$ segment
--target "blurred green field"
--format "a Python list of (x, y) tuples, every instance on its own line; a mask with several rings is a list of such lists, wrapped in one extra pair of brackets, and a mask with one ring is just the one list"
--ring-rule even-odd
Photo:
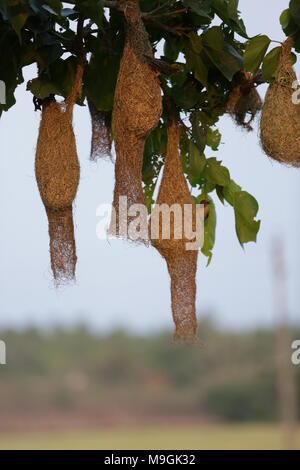
[[(36, 450), (93, 449), (111, 449), (115, 450), (142, 449), (154, 450), (159, 449), (172, 449), (179, 450), (190, 449), (194, 450), (198, 449), (251, 450), (279, 450), (283, 448), (283, 439), (281, 427), (277, 425), (250, 424), (240, 425), (219, 425), (212, 424), (199, 426), (174, 426), (115, 428), (116, 429), (86, 431), (28, 434), (0, 435), (0, 450), (27, 450), (32, 449)], [(300, 427), (297, 428), (296, 445), (300, 450)]]

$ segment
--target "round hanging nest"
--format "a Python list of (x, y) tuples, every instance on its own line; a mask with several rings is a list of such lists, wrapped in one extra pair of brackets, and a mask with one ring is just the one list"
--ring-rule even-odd
[(138, 0), (126, 0), (124, 4), (124, 13), (126, 24), (126, 40), (120, 66), (115, 93), (112, 120), (112, 126), (116, 152), (115, 177), (115, 182), (113, 206), (116, 212), (116, 220), (112, 220), (109, 233), (113, 235), (128, 238), (128, 225), (131, 220), (129, 216), (126, 223), (121, 223), (119, 211), (120, 196), (127, 196), (127, 208), (134, 204), (146, 205), (142, 184), (142, 171), (144, 147), (147, 136), (158, 124), (162, 110), (162, 103), (160, 83), (157, 75), (148, 64), (146, 58), (153, 57), (153, 51), (141, 17)]
[(51, 266), (54, 278), (58, 284), (74, 278), (77, 258), (74, 236), (74, 230), (72, 210), (72, 205), (78, 189), (80, 174), (80, 169), (76, 146), (76, 142), (72, 123), (73, 109), (77, 96), (81, 94), (83, 68), (79, 66), (73, 88), (69, 96), (64, 103), (57, 103), (54, 98), (45, 100), (42, 109), (42, 114), (36, 151), (35, 168), (36, 178), (40, 194), (48, 215), (50, 243)]
[(295, 90), (292, 86), (297, 79), (296, 74), (293, 68), (291, 50), (294, 42), (291, 36), (282, 45), (282, 49), (280, 61), (276, 72), (276, 76), (274, 82), (270, 84), (268, 89), (263, 107), (260, 126), (261, 134), (261, 144), (266, 154), (277, 161), (290, 166), (300, 167), (300, 106), (293, 103), (293, 94)]

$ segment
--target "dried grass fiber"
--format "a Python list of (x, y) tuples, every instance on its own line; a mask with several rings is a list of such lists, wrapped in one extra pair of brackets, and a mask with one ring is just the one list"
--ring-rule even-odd
[(227, 111), (232, 117), (235, 123), (239, 126), (244, 128), (249, 131), (253, 131), (252, 125), (251, 125), (258, 113), (261, 109), (262, 105), (262, 101), (254, 85), (252, 73), (242, 72), (241, 81), (231, 92), (227, 103)]
[[(142, 184), (142, 170), (144, 146), (146, 138), (153, 128), (157, 127), (162, 111), (162, 102), (160, 85), (157, 75), (145, 61), (144, 55), (153, 57), (152, 48), (142, 20), (137, 0), (127, 0), (125, 4), (124, 14), (126, 21), (126, 41), (120, 65), (115, 94), (112, 120), (112, 124), (116, 153), (114, 198), (113, 205), (116, 211), (116, 224), (111, 224), (109, 231), (112, 235), (120, 236), (119, 203), (119, 196), (128, 196), (128, 208), (133, 204), (146, 204)], [(126, 237), (126, 233), (121, 235)], [(127, 221), (130, 222), (130, 216)]]
[[(172, 311), (176, 329), (175, 328), (174, 341), (194, 342), (196, 338), (197, 325), (195, 305), (196, 295), (196, 277), (198, 250), (188, 251), (186, 247), (187, 240), (183, 231), (181, 239), (175, 239), (174, 234), (174, 217), (171, 212), (171, 222), (170, 239), (164, 239), (162, 235), (162, 223), (160, 218), (159, 235), (158, 239), (151, 239), (152, 244), (166, 261), (171, 281), (171, 289)], [(179, 142), (180, 132), (177, 124), (173, 123), (168, 129), (168, 137), (167, 152), (161, 185), (160, 186), (156, 204), (166, 204), (171, 207), (174, 204), (180, 204), (183, 211), (184, 204), (190, 204), (195, 208), (194, 204), (185, 179), (179, 154)], [(192, 214), (193, 219), (192, 224), (194, 231), (195, 229), (194, 210)], [(153, 223), (153, 212), (149, 224)]]
[(36, 153), (35, 168), (36, 178), (41, 197), (46, 209), (49, 225), (51, 264), (54, 279), (57, 284), (73, 279), (75, 274), (76, 260), (77, 260), (74, 236), (74, 229), (72, 213), (72, 204), (76, 196), (80, 175), (80, 169), (72, 123), (73, 107), (77, 97), (81, 93), (82, 81), (82, 67), (79, 66), (73, 88), (65, 103), (57, 103), (54, 99), (45, 101), (43, 107), (38, 139)]
[(92, 129), (91, 149), (90, 160), (92, 161), (96, 161), (101, 158), (109, 157), (111, 160), (111, 149), (112, 145), (111, 134), (111, 113), (108, 112), (98, 111), (94, 104), (88, 99), (88, 103), (91, 117)]

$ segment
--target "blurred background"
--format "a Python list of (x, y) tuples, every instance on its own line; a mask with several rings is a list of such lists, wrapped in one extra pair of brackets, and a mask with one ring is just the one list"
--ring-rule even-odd
[[(77, 284), (56, 290), (52, 284), (49, 263), (47, 220), (34, 177), (34, 158), (40, 115), (34, 112), (31, 96), (24, 84), (17, 89), (17, 105), (1, 118), (0, 199), (1, 226), (0, 237), (0, 339), (7, 343), (7, 365), (0, 367), (0, 448), (174, 448), (300, 448), (299, 404), (300, 400), (300, 366), (291, 365), (291, 341), (300, 338), (299, 303), (300, 251), (299, 172), (271, 162), (260, 149), (257, 122), (253, 134), (239, 131), (227, 116), (220, 121), (223, 145), (216, 156), (230, 169), (232, 178), (259, 200), (262, 224), (257, 244), (251, 244), (242, 250), (235, 235), (233, 214), (230, 207), (217, 206), (217, 240), (211, 265), (206, 269), (206, 259), (199, 257), (197, 306), (198, 310), (200, 345), (193, 347), (172, 345), (172, 323), (167, 269), (155, 250), (132, 246), (120, 241), (99, 241), (96, 236), (96, 209), (100, 203), (111, 203), (115, 170), (110, 162), (102, 161), (95, 165), (89, 161), (91, 127), (87, 107), (76, 108), (75, 128), (82, 171), (75, 212), (78, 257)], [(272, 0), (272, 15), (268, 2), (240, 0), (240, 8), (250, 36), (263, 32), (278, 41), (283, 39), (279, 18), (289, 0)], [(25, 69), (25, 81), (35, 76), (35, 69)], [(263, 97), (267, 87), (263, 86), (258, 89)], [(296, 67), (300, 77), (299, 62)]]

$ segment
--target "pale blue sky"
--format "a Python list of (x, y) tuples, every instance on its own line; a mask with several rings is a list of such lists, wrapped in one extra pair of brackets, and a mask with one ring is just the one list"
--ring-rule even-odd
[[(23, 84), (17, 91), (17, 105), (0, 119), (1, 146), (0, 169), (0, 208), (1, 220), (0, 243), (0, 326), (22, 326), (29, 323), (43, 326), (56, 324), (71, 325), (81, 321), (103, 331), (116, 326), (126, 326), (137, 331), (143, 332), (172, 326), (168, 275), (165, 264), (154, 249), (132, 247), (121, 241), (99, 241), (96, 237), (96, 209), (99, 204), (111, 202), (113, 187), (113, 165), (109, 162), (101, 162), (96, 165), (89, 162), (90, 134), (90, 122), (87, 108), (77, 108), (75, 112), (75, 128), (82, 171), (80, 186), (75, 207), (76, 235), (78, 254), (77, 284), (57, 290), (52, 285), (49, 264), (47, 224), (45, 212), (38, 193), (34, 173), (34, 155), (40, 115), (33, 111), (32, 97)], [(300, 250), (299, 246), (300, 214), (298, 203), (300, 199), (300, 173), (296, 170), (283, 167), (270, 161), (260, 150), (257, 125), (251, 135), (237, 129), (229, 118), (225, 117), (221, 121), (222, 143), (218, 156), (231, 171), (232, 177), (259, 200), (262, 223), (257, 245), (251, 244), (242, 252), (235, 235), (232, 208), (217, 206), (218, 217), (217, 240), (211, 267), (205, 268), (206, 260), (200, 255), (197, 283), (198, 288), (197, 305), (200, 316), (208, 311), (214, 312), (215, 318), (224, 326), (238, 328), (273, 322), (271, 271), (271, 241), (274, 236), (282, 236), (286, 244), (290, 315), (293, 320), (299, 320), (299, 299)], [(265, 2), (257, 0), (240, 0), (240, 7), (250, 35), (265, 33), (275, 40), (283, 39), (279, 21), (280, 12), (288, 6), (288, 0), (276, 0)], [(32, 78), (32, 68), (25, 73), (27, 79)], [(265, 87), (260, 87), (260, 92), (265, 93)]]

